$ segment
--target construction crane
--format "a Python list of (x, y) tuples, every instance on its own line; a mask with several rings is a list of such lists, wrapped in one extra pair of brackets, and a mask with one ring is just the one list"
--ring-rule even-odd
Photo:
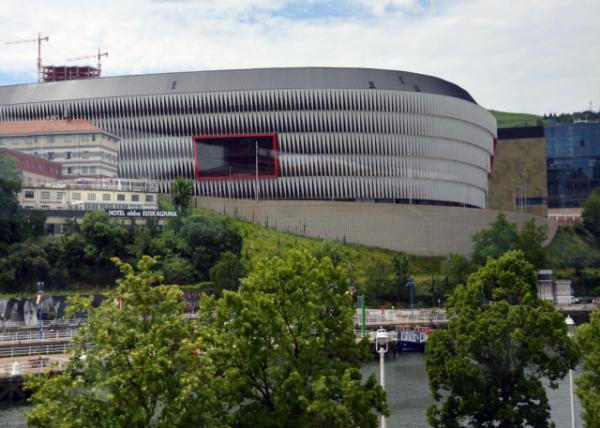
[(92, 58), (96, 58), (98, 62), (97, 63), (98, 77), (101, 77), (101, 57), (103, 56), (108, 57), (108, 52), (101, 52), (101, 48), (98, 48), (97, 54), (88, 56), (78, 57), (65, 60), (68, 61), (74, 61)]
[(37, 64), (38, 82), (42, 82), (42, 71), (41, 48), (41, 41), (49, 41), (49, 36), (42, 37), (40, 32), (38, 35), (36, 39), (31, 39), (11, 41), (4, 43), (7, 44), (15, 44), (22, 43), (37, 42), (38, 47)]

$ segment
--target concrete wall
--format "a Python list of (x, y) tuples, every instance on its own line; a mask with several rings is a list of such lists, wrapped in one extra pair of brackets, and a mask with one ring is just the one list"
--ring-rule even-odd
[[(317, 238), (324, 238), (407, 252), (418, 255), (445, 256), (452, 253), (470, 254), (472, 247), (472, 234), (486, 227), (495, 220), (498, 211), (440, 206), (410, 205), (324, 201), (260, 201), (232, 199), (196, 197), (196, 206), (269, 227), (281, 231)], [(527, 214), (513, 213), (505, 213), (509, 222), (522, 224), (533, 216)], [(537, 224), (549, 224), (549, 237), (553, 237), (558, 225), (542, 217), (534, 217)]]
[[(547, 210), (547, 199), (546, 142), (544, 137), (536, 138), (499, 139), (495, 151), (493, 168), (489, 181), (489, 202), (488, 207), (493, 210), (498, 210), (520, 212), (541, 216), (546, 216)], [(543, 203), (532, 204), (528, 202), (541, 199)], [(517, 199), (526, 203), (518, 204)], [(527, 197), (529, 201), (525, 201)]]

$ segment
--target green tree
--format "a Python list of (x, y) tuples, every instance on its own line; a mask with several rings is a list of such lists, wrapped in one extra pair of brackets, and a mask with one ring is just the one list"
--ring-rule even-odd
[(529, 262), (533, 265), (535, 269), (540, 269), (545, 266), (546, 258), (546, 252), (543, 243), (547, 236), (548, 227), (545, 225), (537, 226), (534, 219), (532, 218), (524, 223), (519, 232), (518, 243), (518, 247), (524, 254), (528, 262)]
[(583, 353), (583, 362), (582, 373), (577, 380), (577, 394), (581, 400), (583, 411), (582, 417), (587, 428), (596, 428), (600, 427), (600, 309), (596, 309), (590, 316), (590, 322), (578, 327), (576, 337), (578, 343)]
[(125, 256), (125, 251), (128, 240), (128, 234), (126, 229), (116, 221), (112, 219), (104, 212), (95, 211), (87, 213), (82, 220), (81, 232), (86, 242), (85, 252), (86, 256), (94, 260), (99, 264), (108, 264), (111, 258), (117, 256)]
[(196, 269), (197, 277), (201, 280), (207, 278), (209, 274), (209, 270), (216, 262), (222, 253), (227, 250), (239, 256), (241, 249), (243, 240), (239, 232), (230, 222), (222, 220), (218, 218), (193, 215), (185, 219), (179, 233), (185, 242), (184, 256), (190, 260)]
[(177, 211), (181, 213), (187, 213), (190, 207), (193, 188), (191, 181), (186, 180), (182, 177), (178, 176), (171, 186), (171, 191), (172, 201)]
[(395, 290), (395, 298), (398, 303), (403, 301), (408, 303), (409, 297), (409, 291), (406, 285), (411, 280), (411, 272), (410, 257), (405, 252), (401, 252), (398, 254), (393, 256), (392, 261), (392, 267), (394, 276), (393, 279), (393, 286)]
[(345, 261), (347, 254), (343, 245), (338, 242), (330, 240), (323, 240), (314, 255), (319, 259), (329, 256), (335, 266)]
[(467, 258), (461, 254), (452, 254), (442, 261), (441, 266), (441, 273), (448, 287), (453, 287), (459, 284), (465, 284), (468, 276), (471, 272), (471, 267)]
[(488, 228), (481, 230), (473, 235), (474, 247), (472, 253), (472, 258), (473, 262), (479, 265), (483, 265), (488, 257), (497, 258), (509, 251), (517, 248), (518, 242), (518, 231), (515, 225), (507, 221), (504, 213), (499, 213), (494, 221)]
[(5, 254), (9, 246), (14, 243), (23, 240), (25, 233), (23, 225), (23, 221), (18, 203), (17, 196), (21, 188), (20, 172), (16, 167), (16, 160), (13, 158), (0, 153), (0, 257)]
[(156, 260), (145, 256), (137, 263), (138, 272), (128, 264), (117, 262), (123, 276), (117, 289), (109, 293), (99, 308), (91, 308), (89, 302), (77, 307), (88, 311), (88, 320), (79, 330), (73, 341), (73, 350), (65, 371), (59, 375), (28, 377), (27, 386), (34, 391), (31, 400), (35, 407), (25, 415), (31, 427), (164, 427), (182, 426), (221, 427), (219, 410), (220, 406), (210, 388), (213, 381), (213, 368), (210, 360), (203, 354), (192, 324), (183, 316), (183, 295), (177, 286), (159, 285), (162, 279), (151, 269)]
[(550, 302), (540, 300), (537, 296), (535, 271), (521, 251), (511, 251), (497, 259), (489, 259), (485, 265), (469, 277), (467, 285), (459, 285), (447, 303), (449, 320), (448, 330), (438, 330), (429, 337), (425, 356), (430, 385), (436, 403), (428, 410), (428, 419), (432, 426), (448, 428), (469, 426), (476, 427), (551, 427), (549, 403), (541, 379), (546, 377), (552, 388), (576, 363), (578, 354), (567, 334), (563, 316)]
[(291, 250), (285, 260), (277, 257), (260, 260), (253, 272), (243, 281), (238, 292), (224, 291), (222, 300), (204, 306), (205, 346), (223, 377), (216, 384), (220, 398), (226, 406), (230, 424), (234, 427), (356, 427), (377, 427), (377, 413), (386, 412), (385, 395), (373, 376), (362, 384), (359, 363), (366, 350), (366, 343), (356, 344), (352, 318), (354, 306), (347, 289), (347, 274), (339, 267), (334, 267), (329, 257), (319, 260), (305, 251)]
[(600, 187), (596, 187), (582, 204), (582, 214), (581, 214), (584, 226), (592, 233), (598, 242), (600, 242)]
[(382, 302), (387, 302), (395, 300), (397, 296), (397, 289), (395, 279), (395, 273), (390, 262), (386, 259), (376, 258), (366, 265), (364, 272), (365, 280), (364, 278), (363, 287), (369, 301)]
[(240, 280), (246, 276), (247, 272), (239, 257), (229, 251), (225, 251), (210, 270), (210, 280), (213, 284), (217, 292), (217, 296), (221, 296), (223, 290), (229, 290), (236, 291), (239, 286)]
[(529, 262), (533, 264), (535, 268), (543, 268), (545, 261), (545, 251), (542, 245), (547, 236), (547, 225), (536, 226), (535, 221), (532, 219), (524, 223), (520, 231), (515, 224), (509, 223), (503, 213), (499, 213), (496, 219), (488, 228), (481, 230), (473, 235), (474, 246), (472, 254), (472, 261), (478, 265), (483, 265), (488, 257), (497, 258), (509, 251), (518, 249), (522, 251)]

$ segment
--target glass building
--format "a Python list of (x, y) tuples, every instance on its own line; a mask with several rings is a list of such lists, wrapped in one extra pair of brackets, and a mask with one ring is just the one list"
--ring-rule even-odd
[(600, 123), (578, 122), (580, 123), (553, 125), (545, 127), (547, 151), (548, 201), (548, 208), (569, 208), (580, 207), (585, 199), (595, 187), (600, 186)]

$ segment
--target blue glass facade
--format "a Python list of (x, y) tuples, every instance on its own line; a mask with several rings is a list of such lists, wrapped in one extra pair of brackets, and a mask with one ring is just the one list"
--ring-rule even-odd
[(548, 208), (561, 208), (580, 207), (585, 199), (591, 192), (594, 187), (600, 186), (600, 123), (590, 123), (583, 122), (571, 124), (545, 126), (545, 130), (547, 154), (548, 200)]

